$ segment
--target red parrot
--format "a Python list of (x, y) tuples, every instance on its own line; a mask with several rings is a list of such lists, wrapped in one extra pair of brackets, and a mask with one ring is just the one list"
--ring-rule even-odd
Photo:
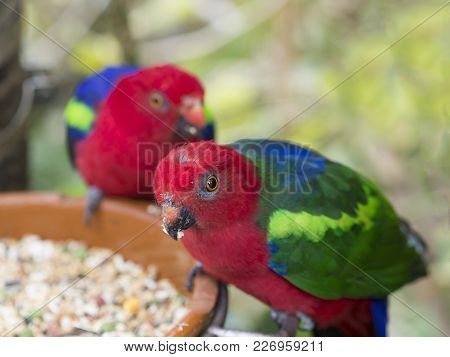
[(67, 127), (67, 140), (70, 156), (77, 169), (88, 186), (88, 202), (84, 218), (89, 222), (103, 195), (109, 195), (133, 197), (153, 197), (152, 183), (154, 171), (160, 159), (166, 155), (174, 145), (187, 141), (213, 139), (214, 134), (211, 120), (204, 108), (204, 90), (200, 82), (196, 77), (173, 65), (162, 65), (143, 69), (128, 66), (108, 67), (102, 71), (89, 77), (79, 84), (73, 97), (66, 107), (65, 116)]
[(233, 285), (262, 301), (272, 308), (276, 321), (292, 335), (292, 322), (307, 316), (314, 322), (317, 333), (335, 333), (345, 336), (386, 336), (387, 312), (386, 297), (394, 290), (426, 274), (425, 244), (406, 222), (399, 218), (390, 204), (372, 182), (349, 168), (327, 159), (316, 152), (291, 143), (266, 140), (242, 140), (226, 146), (220, 146), (212, 142), (202, 142), (186, 144), (171, 151), (160, 163), (156, 171), (154, 184), (156, 199), (161, 206), (165, 231), (174, 239), (183, 238), (182, 242), (193, 257), (201, 263), (203, 270), (222, 281)]

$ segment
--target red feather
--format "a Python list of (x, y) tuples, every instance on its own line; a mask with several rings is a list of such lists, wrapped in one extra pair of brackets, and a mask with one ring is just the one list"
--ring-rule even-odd
[[(183, 96), (188, 95), (203, 98), (204, 92), (201, 84), (195, 77), (174, 66), (167, 65), (142, 70), (126, 77), (119, 81), (116, 87), (107, 97), (100, 107), (95, 122), (95, 126), (87, 138), (78, 144), (76, 148), (76, 165), (87, 184), (100, 188), (105, 194), (110, 195), (152, 197), (152, 188), (153, 174), (157, 164), (170, 150), (174, 144), (183, 142), (183, 138), (179, 137), (175, 132), (175, 127), (179, 114), (177, 107), (181, 102)], [(164, 93), (172, 104), (166, 112), (159, 112), (149, 107), (149, 93), (154, 90)]]
[[(292, 313), (301, 311), (309, 315), (320, 328), (336, 327), (344, 335), (369, 336), (374, 334), (371, 317), (370, 304), (369, 299), (348, 299), (324, 300), (301, 290), (268, 268), (269, 253), (265, 233), (256, 225), (255, 218), (258, 207), (260, 183), (254, 164), (234, 150), (226, 147), (222, 147), (210, 142), (185, 145), (173, 151), (161, 161), (155, 176), (155, 195), (160, 204), (169, 196), (173, 204), (186, 207), (194, 214), (197, 224), (186, 230), (182, 242), (193, 257), (201, 263), (205, 271), (223, 281), (230, 284), (255, 297), (274, 309)], [(199, 179), (212, 171), (219, 175), (221, 188), (214, 200), (214, 204), (198, 199), (196, 188)]]

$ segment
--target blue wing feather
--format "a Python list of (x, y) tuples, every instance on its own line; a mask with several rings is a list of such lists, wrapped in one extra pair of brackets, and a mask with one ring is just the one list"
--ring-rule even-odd
[[(300, 195), (309, 191), (308, 181), (325, 172), (325, 167), (327, 159), (313, 150), (289, 142), (272, 140), (258, 139), (254, 140), (250, 139), (243, 139), (229, 145), (253, 161), (259, 166), (265, 166), (267, 170), (273, 173), (272, 177), (276, 176), (280, 179), (276, 182), (271, 182), (271, 185), (277, 185), (273, 189), (279, 193), (287, 189), (293, 194)], [(283, 175), (275, 175), (280, 173)]]
[(120, 79), (139, 70), (139, 68), (134, 66), (123, 66), (113, 66), (107, 67), (100, 72), (89, 76), (82, 81), (77, 87), (73, 97), (69, 102), (66, 108), (65, 118), (66, 126), (66, 138), (70, 159), (74, 164), (75, 146), (86, 137), (92, 129), (94, 125), (96, 112), (99, 106), (106, 98), (109, 93)]
[(210, 140), (214, 140), (215, 136), (214, 124), (212, 123), (208, 123), (203, 132), (203, 136), (202, 140), (206, 140), (204, 141)]
[(100, 72), (92, 75), (83, 80), (76, 89), (75, 94), (75, 98), (94, 109), (103, 101), (119, 79), (135, 72), (140, 68), (133, 66), (110, 66), (112, 67), (107, 67)]

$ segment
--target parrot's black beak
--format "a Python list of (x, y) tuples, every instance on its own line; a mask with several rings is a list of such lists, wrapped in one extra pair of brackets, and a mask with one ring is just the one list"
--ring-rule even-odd
[(164, 231), (171, 237), (175, 240), (180, 239), (183, 235), (183, 231), (191, 227), (195, 224), (195, 219), (191, 212), (185, 207), (179, 208), (172, 205), (163, 205), (162, 210)]
[(199, 140), (203, 139), (204, 135), (204, 131), (205, 127), (200, 127), (195, 125), (191, 123), (183, 116), (178, 119), (176, 127), (176, 131), (181, 137), (186, 138), (194, 138)]

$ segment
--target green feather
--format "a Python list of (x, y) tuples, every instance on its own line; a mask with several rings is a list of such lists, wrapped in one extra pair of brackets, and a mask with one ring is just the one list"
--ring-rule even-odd
[[(274, 236), (280, 238), (286, 238), (293, 234), (301, 235), (315, 242), (320, 241), (325, 235), (327, 230), (331, 229), (337, 231), (339, 230), (344, 232), (350, 230), (354, 227), (360, 225), (363, 230), (369, 230), (373, 228), (373, 220), (379, 208), (379, 201), (373, 196), (369, 196), (367, 202), (357, 204), (356, 215), (352, 216), (344, 212), (337, 218), (331, 217), (324, 215), (315, 215), (311, 214), (306, 211), (294, 212), (287, 210), (278, 210), (274, 211), (269, 220), (269, 224), (268, 229), (270, 237)], [(369, 191), (368, 187), (365, 191)]]
[(68, 126), (79, 130), (85, 132), (89, 131), (95, 119), (95, 113), (93, 109), (87, 105), (82, 102), (75, 99), (76, 98), (71, 98), (67, 105), (65, 109), (64, 115), (66, 122)]
[(211, 111), (208, 106), (204, 105), (204, 112), (205, 118), (207, 123), (214, 123), (214, 116), (213, 116)]
[[(411, 232), (399, 218), (390, 204), (372, 182), (349, 168), (324, 158), (323, 170), (307, 176), (307, 182), (300, 189), (294, 178), (298, 175), (299, 162), (290, 153), (287, 162), (280, 163), (279, 159), (273, 160), (268, 153), (252, 150), (252, 141), (240, 142), (232, 145), (256, 164), (263, 184), (257, 221), (260, 228), (266, 232), (268, 245), (270, 249), (270, 268), (301, 289), (324, 299), (378, 297), (383, 297), (407, 283), (425, 275), (426, 271), (420, 239), (411, 244)], [(311, 151), (311, 157), (305, 159), (301, 164), (307, 169), (313, 167), (321, 155)]]

